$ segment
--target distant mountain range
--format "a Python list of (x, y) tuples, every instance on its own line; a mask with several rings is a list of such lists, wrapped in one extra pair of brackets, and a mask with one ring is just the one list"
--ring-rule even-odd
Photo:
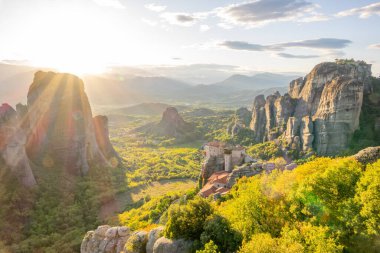
[[(259, 94), (269, 95), (277, 90), (281, 93), (286, 92), (288, 83), (299, 76), (273, 73), (259, 73), (251, 76), (243, 75), (233, 75), (223, 81), (206, 85), (194, 85), (178, 80), (171, 78), (155, 76), (129, 76), (124, 73), (119, 75), (113, 73), (109, 74), (97, 75), (88, 75), (83, 77), (86, 87), (86, 91), (92, 104), (97, 105), (123, 107), (143, 103), (157, 103), (203, 105), (208, 105), (212, 104), (225, 107), (234, 106), (244, 106), (251, 105), (254, 97)], [(6, 64), (0, 64), (0, 102), (6, 102), (14, 105), (19, 102), (24, 102), (24, 96), (33, 78), (34, 72), (38, 70), (32, 67)]]

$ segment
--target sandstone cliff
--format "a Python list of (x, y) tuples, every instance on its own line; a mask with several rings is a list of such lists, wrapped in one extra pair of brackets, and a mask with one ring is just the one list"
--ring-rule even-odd
[(257, 96), (254, 101), (250, 127), (254, 131), (255, 141), (259, 142), (281, 138), (290, 147), (305, 151), (313, 149), (320, 155), (329, 155), (338, 153), (346, 148), (353, 133), (359, 126), (359, 120), (364, 94), (372, 93), (371, 80), (371, 66), (361, 61), (349, 61), (339, 60), (337, 61), (318, 64), (305, 78), (300, 78), (291, 82), (289, 86), (289, 92), (282, 96), (277, 93), (269, 96), (265, 99), (263, 95)]
[(63, 167), (66, 173), (73, 175), (85, 175), (89, 169), (89, 161), (104, 163), (117, 156), (109, 140), (108, 133), (107, 118), (103, 116), (93, 119), (90, 105), (84, 89), (83, 81), (74, 75), (40, 71), (35, 73), (33, 82), (30, 86), (27, 98), (27, 106), (17, 105), (17, 112), (5, 103), (0, 110), (0, 153), (3, 159), (24, 185), (31, 186), (36, 184), (30, 164), (34, 164), (38, 167)]

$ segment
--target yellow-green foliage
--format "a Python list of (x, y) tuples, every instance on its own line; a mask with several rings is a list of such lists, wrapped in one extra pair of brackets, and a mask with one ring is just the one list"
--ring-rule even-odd
[(127, 147), (122, 150), (118, 150), (119, 154), (123, 157), (124, 163), (128, 170), (126, 176), (128, 186), (133, 187), (147, 183), (166, 179), (183, 178), (190, 178), (195, 179), (199, 176), (201, 164), (202, 156), (201, 152), (197, 149), (193, 148), (157, 148)]
[(185, 191), (178, 191), (166, 194), (162, 196), (151, 198), (153, 199), (145, 198), (145, 202), (141, 207), (132, 209), (119, 214), (119, 220), (120, 224), (130, 227), (133, 230), (142, 229), (151, 225), (154, 224), (160, 223), (160, 218), (167, 210), (172, 203), (178, 201), (186, 195), (186, 198), (191, 198), (194, 196), (196, 189)]
[(365, 171), (358, 184), (355, 200), (361, 207), (360, 214), (362, 218), (368, 233), (372, 235), (380, 236), (380, 160), (372, 165), (368, 165)]
[(281, 150), (278, 145), (277, 145), (273, 142), (263, 142), (265, 143), (260, 143), (252, 146), (247, 149), (247, 154), (255, 158), (266, 160), (272, 159), (278, 157), (280, 157), (282, 154)]
[(380, 161), (365, 168), (358, 162), (351, 158), (319, 158), (302, 165), (292, 171), (276, 172), (248, 178), (243, 178), (235, 185), (226, 201), (222, 202), (215, 210), (226, 218), (237, 231), (241, 231), (244, 241), (241, 253), (254, 252), (342, 252), (343, 248), (348, 252), (377, 252), (379, 246), (377, 240), (380, 233)]

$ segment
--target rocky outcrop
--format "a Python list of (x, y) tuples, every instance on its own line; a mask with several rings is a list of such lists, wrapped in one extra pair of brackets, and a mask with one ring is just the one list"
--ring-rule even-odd
[(117, 153), (114, 149), (111, 143), (109, 138), (108, 119), (107, 117), (102, 115), (98, 115), (93, 118), (93, 121), (96, 139), (97, 142), (101, 152), (107, 159), (114, 158), (116, 158), (112, 160), (119, 158), (118, 154)]
[(229, 127), (228, 126), (227, 133), (233, 137), (238, 134), (240, 130), (248, 128), (252, 119), (252, 114), (247, 108), (243, 107), (241, 107), (236, 111), (234, 117), (233, 122)]
[(24, 185), (31, 186), (36, 184), (30, 164), (30, 161), (38, 167), (57, 167), (62, 168), (71, 175), (85, 175), (88, 171), (90, 161), (106, 164), (108, 160), (117, 156), (109, 140), (107, 118), (102, 116), (93, 119), (91, 108), (84, 87), (83, 81), (74, 75), (40, 71), (35, 73), (33, 82), (30, 86), (27, 98), (27, 105), (16, 105), (17, 111), (5, 103), (0, 110), (0, 153), (5, 162), (18, 177)]
[(369, 147), (362, 150), (353, 156), (356, 160), (363, 164), (373, 163), (380, 159), (380, 146), (376, 147)]
[(161, 237), (155, 242), (153, 250), (153, 253), (190, 253), (192, 248), (192, 243), (183, 239), (173, 240), (168, 239), (164, 237)]
[(288, 94), (281, 96), (277, 93), (267, 97), (265, 101), (262, 95), (255, 97), (252, 115), (251, 128), (255, 133), (255, 141), (259, 142), (267, 140), (272, 140), (281, 137), (290, 147), (305, 151), (313, 149), (320, 155), (330, 155), (338, 153), (346, 148), (353, 133), (359, 126), (359, 120), (363, 99), (363, 94), (371, 92), (371, 66), (360, 61), (339, 61), (318, 64), (305, 78), (296, 79), (290, 83)]
[(37, 163), (41, 163), (41, 159), (45, 156), (49, 156), (54, 163), (63, 165), (69, 173), (78, 175), (82, 174), (86, 174), (89, 169), (88, 161), (97, 159), (101, 161), (105, 160), (99, 148), (96, 138), (91, 109), (87, 96), (84, 91), (84, 84), (82, 80), (75, 76), (68, 74), (38, 71), (35, 75), (34, 80), (29, 89), (28, 96), (28, 113), (30, 128), (27, 150), (30, 158)]
[[(149, 233), (145, 231), (141, 231), (131, 232), (128, 227), (112, 227), (108, 225), (103, 225), (98, 227), (95, 231), (91, 231), (87, 232), (82, 241), (81, 246), (81, 253), (153, 253), (156, 242), (160, 239), (164, 227), (159, 227), (152, 229)], [(172, 248), (177, 249), (181, 249), (188, 245), (188, 242), (182, 240), (174, 241), (166, 239), (157, 247), (159, 248), (170, 249)], [(162, 252), (178, 252), (176, 251), (159, 251)], [(167, 246), (167, 242), (173, 242), (168, 245)], [(187, 251), (177, 251), (180, 252), (189, 252)]]
[(260, 142), (264, 141), (264, 137), (266, 132), (266, 120), (267, 122), (265, 106), (266, 103), (264, 95), (260, 95), (256, 97), (255, 97), (253, 105), (252, 114), (252, 119), (250, 124), (250, 128), (255, 131), (254, 132), (254, 141), (256, 142)]
[(145, 253), (146, 251), (146, 247), (148, 240), (148, 233), (144, 231), (139, 231), (132, 234), (127, 241), (124, 247), (124, 253)]
[(176, 108), (172, 107), (168, 107), (164, 112), (161, 120), (157, 127), (157, 131), (163, 135), (168, 136), (174, 137), (178, 137), (184, 135), (188, 132), (193, 131), (193, 126), (190, 124), (184, 121), (182, 117), (179, 114)]
[(7, 165), (20, 181), (24, 186), (31, 187), (36, 185), (36, 181), (32, 171), (28, 157), (25, 150), (25, 146), (27, 138), (26, 134), (22, 126), (22, 119), (18, 118), (18, 114), (9, 104), (3, 104), (0, 108), (0, 151), (1, 157)]
[(91, 231), (87, 232), (82, 242), (81, 247), (81, 253), (120, 253), (124, 251), (124, 247), (126, 243), (131, 236), (131, 233), (128, 227), (111, 227), (107, 225), (103, 225), (98, 227), (95, 231)]
[(146, 245), (146, 253), (153, 253), (153, 250), (155, 242), (160, 238), (162, 233), (164, 229), (164, 227), (160, 227), (153, 229), (149, 232), (148, 237), (148, 241)]

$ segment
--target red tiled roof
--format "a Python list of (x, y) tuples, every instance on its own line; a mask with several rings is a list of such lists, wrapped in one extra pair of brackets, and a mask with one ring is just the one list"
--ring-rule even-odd
[(217, 189), (216, 189), (215, 193), (221, 193), (219, 194), (227, 193), (230, 189), (225, 187), (221, 187)]
[(212, 184), (207, 183), (201, 190), (200, 192), (201, 196), (206, 197), (206, 198), (212, 194), (214, 194), (216, 190), (216, 187)]
[(212, 174), (208, 180), (208, 183), (212, 183), (211, 184), (215, 183), (219, 183), (226, 184), (227, 182), (228, 177), (230, 173), (225, 171), (219, 171), (221, 172), (216, 172)]

